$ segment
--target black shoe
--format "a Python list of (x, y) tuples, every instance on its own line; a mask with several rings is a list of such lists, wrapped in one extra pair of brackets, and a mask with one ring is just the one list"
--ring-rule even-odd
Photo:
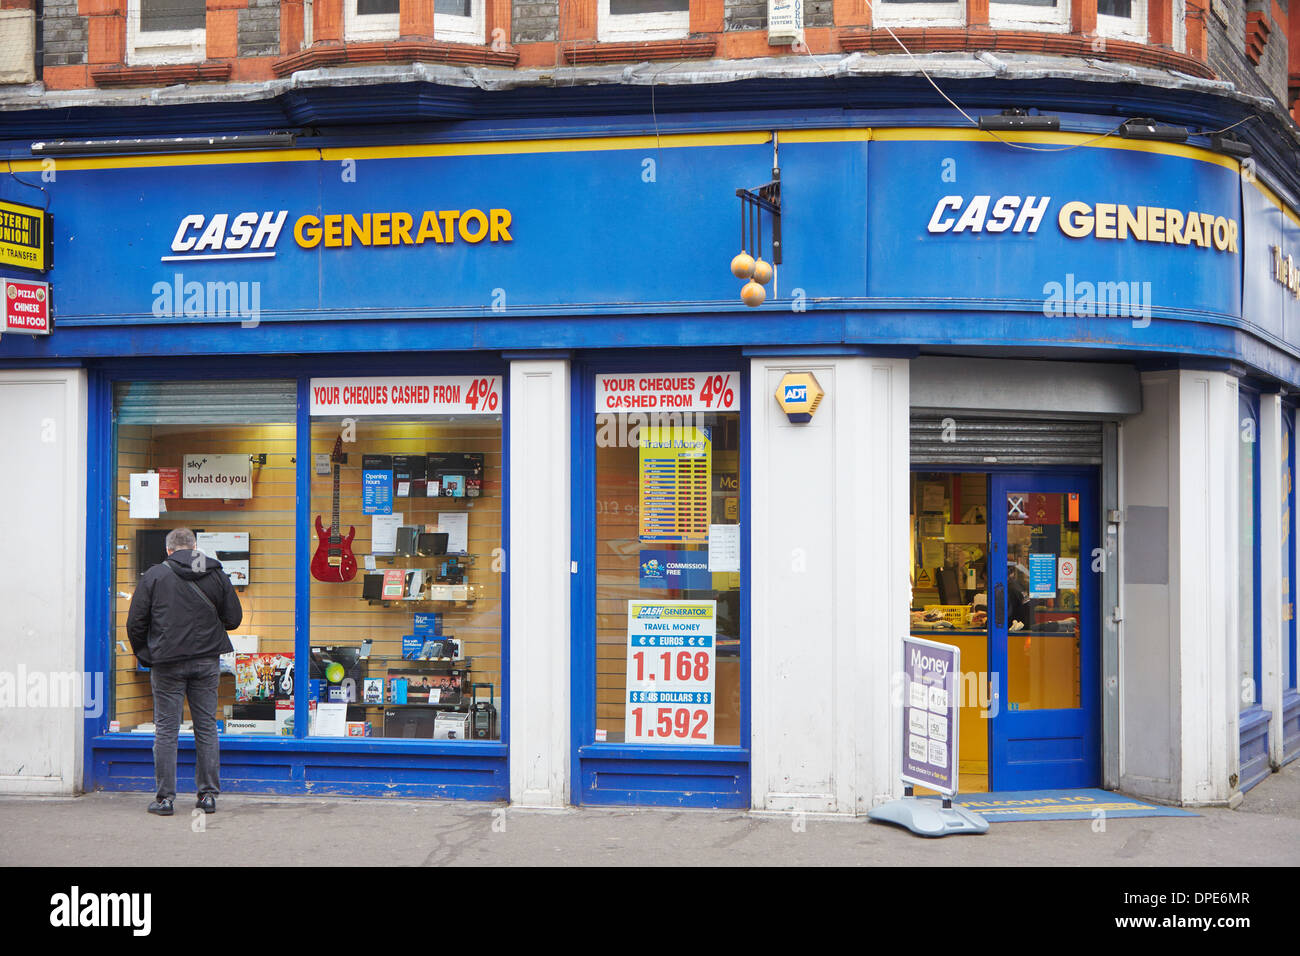
[(151, 802), (148, 808), (148, 812), (159, 815), (174, 815), (174, 809), (173, 800), (169, 799)]
[(215, 799), (215, 794), (208, 793), (200, 796), (196, 802), (196, 808), (201, 809), (206, 813), (210, 814), (216, 812)]

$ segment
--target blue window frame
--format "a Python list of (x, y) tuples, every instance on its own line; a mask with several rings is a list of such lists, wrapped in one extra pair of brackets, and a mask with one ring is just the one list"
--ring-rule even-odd
[(1283, 587), (1282, 591), (1283, 661), (1284, 674), (1282, 688), (1292, 690), (1297, 689), (1297, 632), (1295, 606), (1296, 562), (1295, 464), (1296, 460), (1295, 407), (1282, 405), (1282, 550)]
[[(310, 623), (310, 552), (304, 552), (313, 515), (311, 498), (312, 458), (309, 382), (314, 375), (384, 375), (495, 374), (503, 383), (503, 409), (509, 405), (507, 366), (496, 355), (456, 356), (408, 353), (400, 356), (240, 359), (236, 369), (214, 359), (177, 359), (166, 363), (114, 361), (89, 369), (87, 523), (86, 636), (87, 670), (112, 673), (113, 589), (104, 555), (113, 553), (116, 469), (112, 390), (118, 381), (210, 380), (235, 378), (291, 378), (297, 381), (295, 520), (299, 550), (294, 575), (294, 659), (307, 660), (313, 642)], [(222, 783), (227, 790), (295, 794), (309, 788), (318, 793), (452, 797), (493, 800), (508, 798), (509, 686), (509, 570), (501, 569), (501, 687), (497, 689), (499, 739), (491, 742), (441, 741), (419, 739), (222, 736)], [(109, 734), (109, 712), (84, 715), (85, 789), (147, 790), (153, 786), (152, 734)], [(502, 523), (505, 549), (509, 549), (509, 415), (502, 422)], [(178, 755), (178, 783), (193, 772), (193, 742), (182, 737)], [(297, 694), (294, 726), (307, 726), (307, 694)]]
[[(736, 352), (681, 353), (658, 351), (641, 355), (592, 353), (573, 365), (573, 418), (572, 547), (580, 572), (572, 577), (572, 765), (571, 801), (577, 804), (689, 806), (743, 808), (750, 805), (749, 524), (749, 422), (747, 365)], [(606, 717), (598, 729), (597, 529), (597, 450), (596, 377), (598, 373), (640, 372), (689, 373), (721, 369), (738, 371), (740, 380), (729, 383), (742, 398), (737, 422), (739, 442), (737, 503), (741, 556), (738, 641), (739, 719), (734, 744), (691, 745), (611, 741), (610, 728), (618, 725)], [(667, 592), (637, 591), (637, 595), (650, 600)], [(602, 741), (596, 731), (603, 728), (607, 733)]]
[(1261, 705), (1261, 640), (1260, 467), (1259, 444), (1260, 405), (1258, 392), (1239, 385), (1238, 457), (1239, 466), (1238, 505), (1238, 642), (1240, 789), (1247, 790), (1265, 778), (1270, 771), (1268, 749), (1269, 715)]
[(1288, 762), (1300, 755), (1300, 693), (1297, 689), (1297, 623), (1296, 619), (1297, 521), (1295, 484), (1296, 446), (1296, 406), (1282, 404), (1282, 473), (1281, 480), (1282, 502), (1282, 612), (1281, 616), (1283, 645), (1281, 651), (1283, 671), (1281, 709), (1282, 761)]

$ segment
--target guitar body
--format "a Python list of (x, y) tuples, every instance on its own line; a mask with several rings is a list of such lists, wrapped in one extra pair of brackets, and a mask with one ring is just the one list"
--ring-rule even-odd
[[(339, 583), (351, 581), (356, 575), (358, 567), (350, 546), (355, 536), (355, 527), (350, 525), (348, 535), (338, 537), (337, 544), (332, 545), (330, 540), (333, 527), (325, 528), (319, 515), (315, 519), (315, 527), (319, 543), (311, 564), (311, 572), (313, 577), (322, 582)], [(331, 548), (337, 553), (331, 555)]]

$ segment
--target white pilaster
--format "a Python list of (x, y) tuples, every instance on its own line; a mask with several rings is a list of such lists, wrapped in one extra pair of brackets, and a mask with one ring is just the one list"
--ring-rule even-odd
[(512, 803), (524, 807), (565, 807), (570, 801), (570, 372), (568, 360), (530, 359), (511, 362), (509, 408), (510, 422), (509, 561), (510, 673), (509, 700), (510, 791)]
[(1177, 498), (1171, 525), (1179, 571), (1177, 632), (1179, 641), (1181, 732), (1181, 801), (1194, 804), (1225, 802), (1235, 789), (1228, 780), (1239, 773), (1239, 730), (1240, 690), (1237, 679), (1237, 594), (1239, 429), (1236, 379), (1225, 373), (1185, 370), (1178, 372), (1178, 412), (1176, 442)]
[(83, 721), (88, 707), (108, 707), (109, 674), (84, 674), (85, 514), (86, 488), (86, 376), (81, 370), (50, 369), (34, 371), (0, 371), (0, 441), (8, 466), (0, 470), (0, 500), (5, 510), (5, 530), (9, 546), (0, 550), (0, 607), (4, 608), (4, 626), (0, 626), (0, 680), (10, 684), (0, 703), (0, 793), (72, 794), (81, 789), (83, 762)]
[[(752, 805), (759, 809), (857, 813), (892, 795), (897, 776), (899, 727), (890, 700), (891, 675), (897, 670), (908, 619), (907, 552), (909, 393), (906, 359), (762, 357), (751, 360), (751, 490)], [(813, 372), (826, 394), (811, 424), (791, 425), (774, 401), (777, 384), (787, 371)]]

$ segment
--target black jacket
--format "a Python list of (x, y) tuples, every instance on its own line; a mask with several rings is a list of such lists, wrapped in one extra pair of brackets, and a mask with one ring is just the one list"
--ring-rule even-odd
[[(242, 619), (242, 608), (229, 578), (215, 559), (204, 557), (198, 562), (199, 552), (180, 549), (144, 573), (132, 598), (126, 624), (128, 638), (139, 661), (145, 665), (216, 656), (234, 651), (226, 631), (238, 627)], [(194, 581), (216, 608), (216, 614), (189, 584)]]

